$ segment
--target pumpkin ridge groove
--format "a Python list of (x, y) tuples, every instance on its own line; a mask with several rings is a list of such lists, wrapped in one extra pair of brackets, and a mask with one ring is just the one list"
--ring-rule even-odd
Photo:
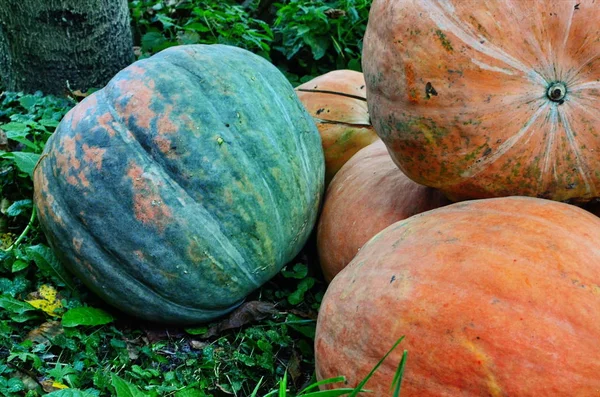
[(600, 54), (595, 54), (584, 61), (573, 73), (570, 79), (566, 79), (567, 84), (570, 86), (570, 90), (573, 90), (573, 88), (580, 85), (584, 85), (598, 83), (596, 82), (589, 82), (577, 84), (577, 82), (580, 78), (580, 71), (592, 62), (597, 59), (600, 58)]
[(600, 82), (595, 81), (593, 82), (587, 82), (579, 84), (575, 84), (570, 87), (569, 91), (571, 92), (575, 92), (584, 90), (588, 89), (592, 89), (596, 88), (596, 89), (600, 88)]
[(589, 195), (596, 196), (596, 191), (590, 183), (584, 170), (584, 166), (581, 162), (581, 153), (578, 148), (574, 132), (571, 127), (570, 123), (567, 117), (566, 111), (559, 108), (558, 110), (558, 114), (561, 122), (564, 127), (566, 137), (573, 152), (575, 156), (575, 160), (577, 165), (577, 169), (579, 173), (581, 178), (585, 184), (586, 192)]
[(554, 180), (558, 179), (556, 171), (556, 160), (555, 153), (553, 150), (556, 138), (558, 127), (558, 111), (557, 107), (550, 107), (549, 122), (550, 129), (547, 136), (545, 149), (543, 153), (543, 167), (544, 171), (540, 179), (540, 183), (541, 187), (538, 191), (546, 191), (547, 187), (550, 183), (550, 181), (544, 181), (543, 175), (551, 175), (549, 172), (550, 164), (552, 164)]
[(569, 15), (564, 37), (561, 50), (561, 56), (565, 56), (564, 55), (567, 45), (568, 39), (570, 35), (573, 19), (575, 12), (575, 7), (570, 7), (570, 15)]
[(521, 72), (527, 76), (530, 81), (544, 85), (547, 83), (547, 79), (538, 72), (525, 65), (520, 61), (514, 58), (500, 49), (492, 45), (488, 42), (484, 45), (480, 43), (478, 39), (474, 37), (456, 23), (455, 18), (451, 18), (445, 11), (440, 9), (438, 4), (434, 4), (434, 1), (428, 0), (423, 0), (424, 8), (431, 10), (428, 14), (438, 28), (449, 31), (466, 44), (483, 54), (506, 64)]
[[(539, 108), (531, 117), (523, 127), (515, 134), (498, 146), (494, 154), (488, 157), (484, 160), (469, 167), (460, 175), (463, 177), (469, 177), (471, 178), (484, 171), (486, 167), (493, 163), (508, 152), (512, 148), (526, 135), (532, 135), (536, 130), (531, 128), (540, 116), (550, 105), (546, 103)], [(527, 134), (528, 130), (530, 134)]]
[[(256, 177), (262, 181), (265, 187), (272, 204), (264, 207), (269, 208), (274, 211), (277, 221), (275, 226), (279, 232), (279, 236), (283, 236), (284, 234), (281, 227), (281, 216), (279, 212), (279, 206), (277, 205), (264, 175), (264, 171), (251, 167), (252, 163), (246, 151), (236, 151), (236, 161), (241, 163), (246, 166), (240, 167), (246, 171), (252, 170)], [(193, 81), (200, 92), (205, 92), (207, 89), (200, 84), (202, 77), (197, 74), (183, 65), (175, 62), (169, 59), (164, 59), (168, 64), (172, 65), (194, 77)], [(234, 261), (239, 269), (245, 274), (249, 282), (255, 284), (257, 288), (260, 286), (250, 272), (246, 271), (246, 269), (236, 261)], [(233, 132), (237, 132), (240, 136), (241, 134), (234, 122), (230, 124), (226, 131), (230, 136), (231, 140), (235, 139)], [(212, 101), (207, 100), (207, 102), (214, 111), (215, 114), (220, 115), (220, 113), (215, 105)], [(240, 252), (240, 247), (232, 245), (239, 254)], [(210, 214), (211, 218), (214, 219), (214, 215)], [(281, 256), (282, 252), (278, 254)]]
[[(130, 282), (135, 281), (136, 285), (141, 288), (173, 306), (204, 315), (208, 312), (216, 314), (224, 314), (234, 309), (242, 303), (243, 299), (238, 303), (234, 305), (222, 308), (199, 309), (192, 306), (185, 305), (175, 302), (160, 294), (152, 287), (136, 277), (136, 273), (122, 264), (127, 262), (125, 258), (117, 253), (106, 249), (96, 234), (91, 231), (83, 222), (69, 222), (70, 228), (77, 228), (83, 230), (89, 239), (85, 245), (85, 249), (90, 249), (89, 244), (93, 244), (93, 249), (100, 254), (110, 259), (101, 262), (111, 262), (116, 267), (107, 266), (103, 266), (95, 270), (105, 274), (105, 276), (107, 272), (110, 279), (110, 284), (122, 286)], [(60, 204), (65, 202), (63, 195), (55, 192), (53, 195), (54, 201), (61, 205), (56, 207), (60, 209), (61, 217), (67, 216), (71, 218), (75, 218), (82, 219), (71, 211), (71, 206), (64, 205)], [(81, 235), (81, 232), (77, 233), (70, 229), (70, 233), (74, 235)], [(67, 236), (58, 237), (63, 239), (67, 240)], [(74, 269), (77, 274), (81, 271), (78, 269)], [(86, 280), (87, 276), (81, 279)], [(119, 281), (115, 282), (116, 277)], [(42, 167), (40, 171), (44, 172)]]
[[(230, 263), (234, 263), (239, 270), (245, 275), (247, 282), (251, 283), (256, 287), (260, 286), (255, 277), (239, 263), (239, 258), (244, 258), (238, 247), (232, 244), (230, 240), (226, 238), (215, 215), (195, 200), (193, 196), (182, 186), (175, 175), (167, 170), (164, 166), (163, 161), (155, 161), (163, 159), (152, 153), (146, 150), (136, 137), (134, 133), (130, 131), (132, 139), (127, 143), (132, 144), (135, 140), (135, 144), (154, 160), (153, 164), (157, 172), (177, 190), (184, 192), (191, 202), (198, 206), (202, 213), (204, 222), (206, 225), (208, 219), (210, 219), (210, 227), (204, 225), (202, 229), (207, 230), (218, 231), (218, 237), (214, 238), (224, 249), (230, 259)], [(116, 124), (116, 130), (122, 135), (124, 130), (129, 130), (124, 119), (113, 105), (112, 101), (106, 100), (107, 107), (114, 119), (121, 122)], [(180, 262), (185, 263), (189, 262), (187, 258), (182, 258)], [(135, 274), (130, 274), (131, 277), (135, 277)], [(243, 284), (238, 281), (236, 284)], [(198, 78), (194, 73), (194, 77)], [(123, 137), (127, 137), (126, 133)], [(101, 91), (104, 95), (104, 90)]]

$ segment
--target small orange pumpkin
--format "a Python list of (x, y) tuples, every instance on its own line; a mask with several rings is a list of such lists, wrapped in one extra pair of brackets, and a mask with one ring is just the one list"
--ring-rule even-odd
[(373, 0), (364, 42), (363, 63), (371, 120), (378, 134), (389, 148), (396, 163), (411, 178), (419, 183), (441, 189), (453, 200), (514, 195), (536, 196), (562, 201), (585, 202), (600, 195), (600, 55), (599, 31), (600, 7), (591, 0), (564, 1), (548, 0), (509, 1), (453, 0)]
[(329, 186), (318, 226), (317, 243), (321, 267), (325, 277), (329, 282), (354, 258), (361, 246), (377, 233), (393, 223), (419, 213), (449, 204), (448, 200), (437, 190), (417, 184), (402, 173), (393, 162), (383, 142), (379, 140), (362, 149), (347, 162), (336, 175)]
[(377, 135), (370, 123), (367, 106), (365, 84), (363, 74), (352, 70), (336, 70), (315, 78), (297, 87), (296, 92), (299, 98), (314, 119), (320, 132), (325, 155), (326, 173), (325, 180), (327, 185), (342, 166), (346, 162), (359, 150), (378, 139)]

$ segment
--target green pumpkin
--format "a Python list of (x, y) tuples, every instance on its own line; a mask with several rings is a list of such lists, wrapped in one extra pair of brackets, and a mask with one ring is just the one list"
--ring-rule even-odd
[(285, 77), (269, 61), (242, 49), (221, 45), (189, 45), (170, 48), (123, 69), (102, 89), (87, 97), (66, 115), (45, 148), (34, 175), (36, 205), (42, 228), (59, 259), (101, 298), (127, 313), (154, 321), (183, 324), (208, 321), (235, 309), (247, 295), (271, 278), (301, 250), (313, 228), (323, 192), (324, 159), (319, 132)]

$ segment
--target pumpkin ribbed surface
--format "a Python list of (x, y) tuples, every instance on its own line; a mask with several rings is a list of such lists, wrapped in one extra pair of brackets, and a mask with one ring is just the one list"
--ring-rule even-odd
[(298, 96), (315, 121), (321, 135), (326, 165), (326, 186), (344, 164), (361, 149), (378, 139), (369, 119), (364, 78), (362, 73), (351, 70), (334, 70), (311, 80), (297, 87), (296, 91)]
[(376, 234), (391, 224), (419, 213), (449, 204), (448, 200), (437, 190), (417, 184), (402, 173), (393, 162), (383, 142), (379, 140), (362, 149), (345, 164), (335, 176), (327, 191), (323, 208), (318, 225), (317, 243), (320, 262), (325, 278), (330, 281), (354, 258), (361, 246)]
[(585, 202), (600, 195), (600, 138), (599, 90), (600, 86), (600, 27), (600, 7), (591, 0), (564, 1), (546, 0), (517, 1), (501, 0), (484, 2), (479, 0), (375, 0), (372, 5), (368, 27), (364, 40), (363, 66), (372, 123), (378, 134), (390, 149), (397, 164), (407, 175), (419, 183), (441, 189), (453, 200), (518, 195)]
[(138, 61), (120, 72), (104, 88), (85, 99), (67, 114), (48, 143), (35, 172), (35, 199), (43, 229), (60, 259), (94, 291), (110, 303), (129, 313), (156, 321), (188, 323), (208, 320), (232, 310), (249, 293), (275, 274), (300, 251), (314, 225), (323, 189), (324, 163), (320, 137), (312, 119), (295, 95), (293, 88), (279, 71), (265, 60), (247, 51), (223, 45), (193, 45), (170, 48), (150, 58)]
[(576, 206), (535, 198), (509, 197), (462, 202), (419, 214), (389, 226), (368, 242), (350, 264), (334, 278), (325, 295), (319, 313), (315, 343), (318, 379), (345, 374), (351, 387), (363, 378), (401, 335), (406, 338), (365, 386), (379, 396), (391, 396), (390, 386), (403, 349), (409, 350), (401, 396), (593, 396), (600, 390), (600, 343), (600, 219)]

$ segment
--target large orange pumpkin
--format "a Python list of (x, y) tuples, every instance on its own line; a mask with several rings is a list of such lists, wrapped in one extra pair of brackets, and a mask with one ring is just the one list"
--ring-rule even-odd
[(402, 173), (393, 162), (383, 142), (379, 140), (362, 149), (345, 164), (336, 175), (329, 186), (318, 226), (317, 243), (320, 261), (325, 278), (329, 281), (337, 274), (354, 258), (361, 246), (377, 233), (393, 223), (419, 213), (448, 204), (448, 200), (437, 190), (417, 184)]
[(453, 200), (513, 195), (523, 195), (584, 202), (600, 195), (600, 55), (600, 6), (592, 0), (558, 1), (554, 0), (496, 1), (466, 0), (374, 0), (364, 41), (363, 62), (371, 120), (378, 134), (392, 151), (395, 162), (410, 177), (419, 183), (441, 189)]
[(296, 91), (299, 98), (314, 119), (321, 136), (325, 157), (326, 172), (325, 181), (327, 185), (338, 171), (356, 152), (378, 139), (377, 135), (370, 123), (366, 99), (365, 81), (362, 73), (351, 70), (335, 70), (315, 78), (297, 87)]
[(423, 213), (391, 225), (368, 242), (351, 263), (334, 278), (325, 295), (319, 313), (316, 334), (316, 370), (319, 379), (340, 375), (346, 375), (350, 386), (356, 385), (370, 370), (400, 336), (406, 335), (398, 350), (387, 359), (366, 386), (376, 396), (389, 396), (391, 383), (403, 349), (409, 350), (401, 396), (520, 396), (591, 396), (600, 393), (600, 218), (575, 206), (548, 200), (525, 197), (509, 197), (461, 202)]

